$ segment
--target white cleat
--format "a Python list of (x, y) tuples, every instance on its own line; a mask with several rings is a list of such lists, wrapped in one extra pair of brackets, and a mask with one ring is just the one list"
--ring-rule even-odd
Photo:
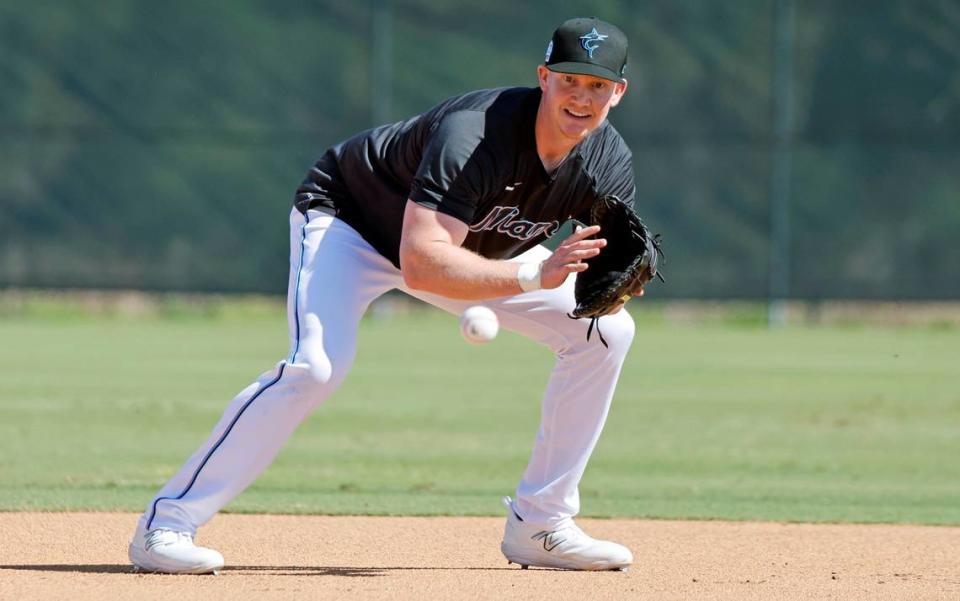
[(525, 523), (514, 511), (510, 497), (506, 497), (502, 500), (508, 509), (508, 513), (501, 550), (510, 563), (517, 563), (525, 570), (529, 566), (546, 567), (577, 570), (625, 570), (633, 563), (633, 556), (629, 549), (616, 543), (591, 538), (573, 523), (551, 531), (547, 531)]
[(133, 540), (129, 545), (128, 554), (131, 562), (138, 571), (178, 574), (216, 574), (224, 565), (224, 558), (218, 551), (194, 545), (192, 533), (179, 532), (163, 528), (154, 529), (147, 532), (141, 523), (138, 527)]

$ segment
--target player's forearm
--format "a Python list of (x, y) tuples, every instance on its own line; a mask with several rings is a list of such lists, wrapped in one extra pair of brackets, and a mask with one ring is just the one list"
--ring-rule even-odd
[(518, 263), (487, 259), (463, 248), (440, 242), (433, 242), (422, 248), (401, 255), (402, 272), (407, 285), (414, 289), (456, 299), (467, 300), (481, 300), (522, 293), (518, 280)]

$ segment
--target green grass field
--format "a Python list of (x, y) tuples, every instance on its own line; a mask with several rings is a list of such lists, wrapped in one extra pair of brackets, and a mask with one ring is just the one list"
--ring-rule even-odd
[[(642, 306), (634, 311), (640, 327), (606, 429), (582, 485), (583, 515), (612, 516), (960, 524), (960, 329), (947, 327), (793, 327), (771, 332), (755, 323), (676, 325)], [(270, 310), (136, 319), (60, 314), (19, 314), (0, 319), (0, 510), (139, 510), (204, 438), (231, 397), (287, 353), (285, 317)], [(344, 387), (302, 425), (273, 466), (227, 509), (245, 512), (356, 514), (500, 514), (499, 496), (511, 493), (524, 466), (538, 424), (539, 398), (552, 358), (548, 352), (510, 333), (481, 348), (461, 343), (454, 318), (433, 310), (398, 317), (364, 320), (356, 366)]]

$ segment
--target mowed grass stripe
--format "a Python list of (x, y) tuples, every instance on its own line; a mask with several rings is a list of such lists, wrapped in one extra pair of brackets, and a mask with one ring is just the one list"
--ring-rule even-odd
[[(581, 487), (584, 515), (960, 524), (960, 377), (960, 331), (948, 328), (793, 327), (776, 331), (751, 326), (671, 324), (640, 311), (638, 331), (607, 426)], [(0, 510), (142, 509), (156, 490), (203, 440), (232, 396), (287, 353), (286, 317), (281, 313), (216, 319), (7, 318), (0, 320)], [(356, 364), (344, 387), (302, 425), (272, 467), (227, 509), (232, 511), (321, 513), (498, 515), (498, 497), (511, 492), (525, 464), (538, 425), (540, 396), (553, 359), (549, 352), (507, 332), (488, 346), (474, 347), (461, 342), (454, 318), (433, 310), (363, 321)]]

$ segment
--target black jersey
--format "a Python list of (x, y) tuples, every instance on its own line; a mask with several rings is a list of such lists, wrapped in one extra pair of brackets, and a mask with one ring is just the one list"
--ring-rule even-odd
[(315, 165), (296, 193), (295, 206), (302, 212), (315, 209), (336, 215), (357, 230), (377, 251), (399, 267), (399, 248), (404, 210), (408, 199), (459, 219), (471, 227), (462, 246), (487, 258), (500, 259), (514, 257), (552, 235), (570, 217), (586, 222), (587, 212), (596, 196), (613, 194), (632, 204), (635, 192), (631, 154), (621, 137), (607, 121), (580, 142), (552, 173), (546, 172), (536, 150), (535, 120), (541, 95), (539, 88), (505, 88), (479, 91), (453, 97), (413, 119), (365, 131), (329, 149)]

